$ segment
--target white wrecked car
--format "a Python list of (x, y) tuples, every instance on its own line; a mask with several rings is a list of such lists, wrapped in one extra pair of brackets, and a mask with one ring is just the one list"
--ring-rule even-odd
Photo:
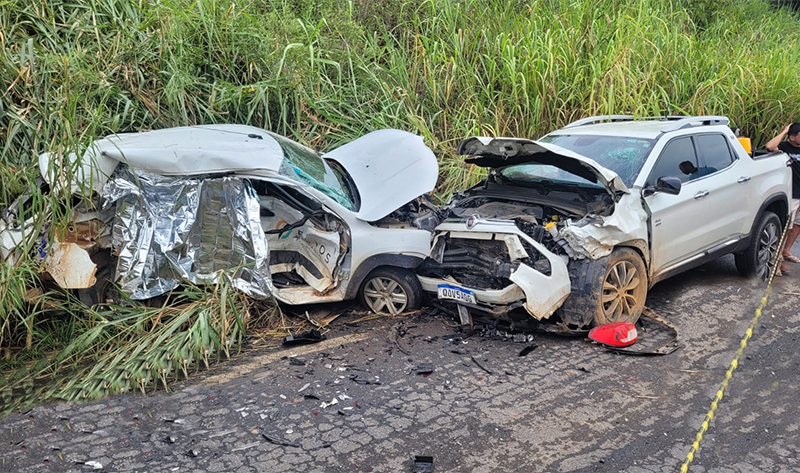
[[(57, 234), (55, 242), (42, 241), (44, 267), (61, 287), (79, 291), (87, 302), (107, 301), (111, 281), (134, 299), (144, 299), (169, 291), (180, 278), (203, 282), (206, 274), (225, 265), (250, 264), (255, 267), (242, 285), (267, 282), (266, 290), (286, 304), (301, 304), (340, 301), (357, 297), (371, 310), (393, 314), (418, 308), (423, 294), (413, 271), (430, 252), (430, 232), (437, 222), (434, 209), (423, 196), (434, 189), (438, 174), (437, 159), (420, 137), (400, 130), (378, 130), (323, 155), (286, 138), (258, 128), (239, 125), (207, 125), (108, 136), (94, 143), (79, 162), (72, 156), (73, 179), (65, 179), (50, 168), (54, 158), (46, 154), (40, 157), (41, 174), (53, 185), (71, 185), (75, 194), (102, 195), (106, 205), (81, 204), (74, 208), (67, 234)], [(15, 249), (27, 238), (39, 238), (19, 220), (19, 202), (14, 203), (0, 222), (0, 258), (13, 258)], [(258, 280), (258, 272), (260, 263), (269, 264), (267, 277)], [(268, 259), (259, 254), (268, 248)]]
[(431, 257), (417, 270), (423, 287), (442, 303), (457, 304), (462, 323), (470, 323), (472, 313), (486, 313), (508, 322), (548, 319), (556, 312), (567, 329), (618, 321), (637, 321), (643, 309), (648, 289), (658, 281), (732, 252), (739, 272), (764, 278), (769, 272), (789, 209), (791, 175), (785, 154), (775, 152), (755, 157), (748, 154), (729, 127), (726, 117), (671, 117), (667, 119), (636, 120), (628, 116), (606, 116), (583, 119), (535, 141), (519, 138), (470, 138), (459, 144), (458, 153), (472, 157), (466, 161), (490, 169), (487, 180), (454, 197), (434, 235)]

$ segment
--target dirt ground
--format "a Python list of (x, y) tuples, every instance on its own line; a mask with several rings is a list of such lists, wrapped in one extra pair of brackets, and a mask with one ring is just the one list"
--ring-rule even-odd
[[(421, 315), (381, 319), (352, 326), (340, 322), (323, 343), (281, 350), (253, 351), (210, 370), (194, 380), (176, 385), (174, 394), (126, 395), (80, 405), (64, 404), (43, 406), (0, 420), (0, 471), (90, 471), (96, 461), (107, 471), (249, 471), (412, 471), (413, 455), (433, 456), (434, 472), (497, 471), (673, 472), (679, 469), (757, 305), (763, 289), (737, 275), (730, 256), (653, 287), (647, 304), (682, 329), (683, 348), (669, 356), (637, 357), (614, 354), (584, 340), (536, 333), (536, 348), (524, 357), (518, 353), (530, 344), (464, 335), (448, 317)], [(696, 472), (800, 472), (800, 424), (798, 406), (800, 263), (793, 274), (777, 281), (774, 294), (689, 471)], [(434, 371), (428, 375), (416, 374), (421, 363), (430, 363)]]

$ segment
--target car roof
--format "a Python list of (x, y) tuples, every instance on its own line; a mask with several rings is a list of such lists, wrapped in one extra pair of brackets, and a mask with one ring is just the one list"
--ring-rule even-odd
[(138, 169), (163, 175), (195, 175), (219, 172), (231, 172), (253, 170), (278, 171), (284, 156), (283, 150), (272, 133), (252, 126), (225, 124), (223, 125), (206, 125), (171, 128), (138, 133), (130, 133), (111, 135), (97, 141), (87, 150), (87, 154), (101, 155), (126, 163)]
[[(672, 132), (665, 132), (664, 129), (672, 122), (667, 120), (629, 120), (631, 121), (611, 122), (607, 122), (578, 126), (564, 128), (553, 131), (547, 135), (589, 135), (620, 136), (636, 138), (652, 139), (656, 139), (663, 134)], [(692, 127), (693, 130), (716, 131), (729, 128), (724, 125), (707, 125), (700, 127)]]

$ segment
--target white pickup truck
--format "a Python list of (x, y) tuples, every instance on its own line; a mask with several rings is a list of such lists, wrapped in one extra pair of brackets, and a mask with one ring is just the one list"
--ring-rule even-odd
[(454, 197), (433, 237), (432, 256), (417, 270), (424, 290), (435, 294), (441, 303), (457, 303), (463, 320), (476, 310), (512, 322), (527, 314), (540, 321), (556, 313), (568, 329), (619, 321), (638, 321), (649, 288), (657, 282), (731, 252), (741, 274), (766, 278), (774, 259), (791, 200), (791, 174), (785, 153), (749, 155), (730, 128), (727, 117), (675, 117), (639, 120), (629, 116), (601, 116), (579, 120), (536, 141), (518, 138), (470, 138), (459, 144), (459, 154), (471, 156), (466, 162), (489, 168), (488, 179)]

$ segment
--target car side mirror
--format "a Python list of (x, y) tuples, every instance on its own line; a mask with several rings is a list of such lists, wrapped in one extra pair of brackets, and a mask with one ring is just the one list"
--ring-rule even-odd
[(680, 179), (676, 177), (669, 176), (665, 176), (657, 179), (655, 186), (655, 191), (673, 195), (678, 195), (681, 189), (682, 183)]

